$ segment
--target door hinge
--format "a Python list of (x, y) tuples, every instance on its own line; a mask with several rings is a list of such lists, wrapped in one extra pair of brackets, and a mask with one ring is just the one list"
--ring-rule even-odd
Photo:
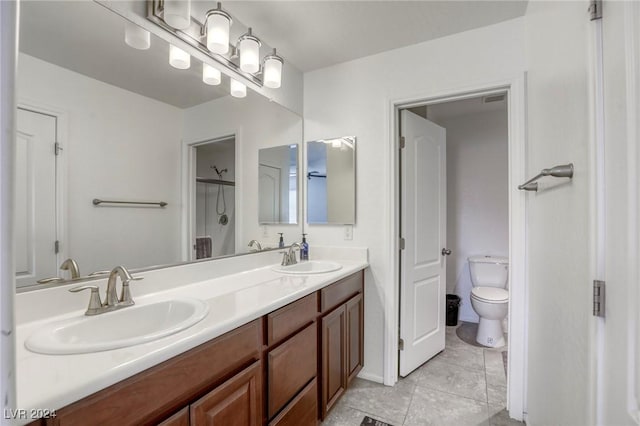
[(399, 240), (399, 246), (400, 250), (404, 250), (405, 248), (405, 239), (401, 237)]
[(401, 338), (400, 337), (398, 344), (399, 349), (400, 351), (404, 350), (404, 340)]
[(590, 3), (588, 11), (589, 11), (591, 21), (602, 19), (602, 9), (603, 5), (602, 0), (590, 0)]
[(606, 304), (605, 296), (606, 294), (605, 281), (597, 280), (593, 280), (593, 315), (599, 317), (605, 317), (605, 302)]
[(400, 149), (404, 149), (406, 145), (406, 140), (404, 136), (401, 136), (400, 139), (400, 143), (399, 141), (400, 147)]
[(59, 142), (55, 142), (54, 147), (54, 152), (57, 157), (63, 149), (60, 144)]
[(54, 243), (54, 250), (55, 254), (58, 254), (60, 251), (60, 244), (59, 240), (56, 240)]

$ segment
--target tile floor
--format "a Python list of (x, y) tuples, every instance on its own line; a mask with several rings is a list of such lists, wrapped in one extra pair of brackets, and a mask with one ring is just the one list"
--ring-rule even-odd
[(445, 350), (392, 387), (356, 378), (349, 389), (343, 396), (322, 426), (359, 426), (366, 415), (394, 426), (441, 425), (477, 425), (488, 426), (523, 425), (523, 423), (510, 419), (506, 410), (506, 377), (502, 354), (503, 348), (498, 350), (478, 347), (466, 343), (457, 336), (455, 327), (447, 327)]

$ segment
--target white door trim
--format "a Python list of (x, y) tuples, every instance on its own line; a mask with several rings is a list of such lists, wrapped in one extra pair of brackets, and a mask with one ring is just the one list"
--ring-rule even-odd
[(507, 407), (511, 416), (521, 421), (526, 415), (528, 286), (527, 277), (528, 263), (526, 249), (526, 198), (523, 192), (517, 190), (517, 185), (526, 180), (526, 91), (526, 73), (501, 80), (477, 84), (467, 87), (450, 89), (433, 93), (418, 94), (400, 99), (388, 99), (386, 107), (389, 120), (386, 124), (389, 136), (387, 151), (387, 191), (385, 199), (389, 200), (386, 213), (388, 217), (385, 242), (388, 249), (387, 255), (391, 262), (390, 274), (387, 279), (395, 284), (386, 290), (384, 307), (386, 323), (384, 329), (384, 385), (394, 385), (398, 379), (398, 345), (400, 265), (399, 260), (399, 216), (398, 205), (400, 197), (399, 184), (399, 109), (419, 104), (438, 103), (475, 97), (497, 92), (508, 91), (509, 189), (509, 245), (510, 269), (509, 273), (510, 291), (508, 390)]
[(216, 135), (207, 138), (188, 141), (183, 141), (182, 148), (182, 169), (181, 173), (182, 205), (182, 218), (181, 222), (182, 232), (182, 261), (195, 261), (192, 259), (193, 249), (192, 242), (195, 236), (195, 147), (202, 144), (234, 138), (235, 142), (235, 211), (236, 218), (235, 241), (236, 250), (241, 246), (244, 239), (242, 232), (242, 217), (238, 214), (243, 211), (242, 206), (242, 198), (237, 194), (241, 194), (243, 164), (241, 160), (242, 156), (241, 129), (220, 132)]
[[(56, 160), (56, 233), (57, 237), (60, 242), (60, 250), (56, 257), (56, 261), (59, 267), (63, 260), (70, 257), (69, 249), (68, 211), (68, 181), (67, 160), (70, 150), (68, 139), (68, 135), (69, 115), (67, 111), (48, 105), (25, 99), (19, 99), (16, 106), (17, 109), (22, 109), (36, 113), (50, 116), (56, 118), (56, 141), (60, 144), (62, 151)], [(29, 290), (35, 287), (29, 286)]]

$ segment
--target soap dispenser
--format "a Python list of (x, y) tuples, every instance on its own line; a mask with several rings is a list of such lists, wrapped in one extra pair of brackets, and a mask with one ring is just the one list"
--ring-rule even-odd
[(300, 259), (303, 260), (309, 260), (309, 246), (306, 240), (306, 235), (308, 234), (303, 233), (302, 236), (302, 241), (300, 251)]
[(280, 235), (279, 240), (278, 247), (280, 248), (284, 248), (285, 246), (283, 237), (283, 233), (277, 233)]

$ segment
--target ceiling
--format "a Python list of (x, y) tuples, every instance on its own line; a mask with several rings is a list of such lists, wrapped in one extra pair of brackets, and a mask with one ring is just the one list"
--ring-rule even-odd
[[(244, 31), (245, 25), (252, 26), (256, 34), (278, 50), (285, 60), (304, 72), (392, 49), (512, 19), (525, 13), (528, 0), (483, 1), (235, 1), (224, 2), (223, 7), (234, 16), (234, 33)], [(124, 44), (124, 19), (92, 1), (22, 1), (20, 29), (20, 51), (103, 82), (182, 108), (194, 106), (229, 94), (228, 80), (224, 78), (222, 86), (207, 86), (201, 82), (201, 64), (193, 58), (190, 70), (176, 70), (168, 65), (168, 44), (152, 35), (151, 49), (143, 51), (130, 48)], [(214, 1), (194, 1), (192, 11), (194, 15), (214, 6)]]
[(362, 57), (413, 44), (497, 23), (525, 15), (528, 0), (418, 1), (234, 1), (223, 2), (223, 7), (246, 25), (253, 27), (255, 33), (277, 48), (283, 57), (302, 71), (306, 72)]

